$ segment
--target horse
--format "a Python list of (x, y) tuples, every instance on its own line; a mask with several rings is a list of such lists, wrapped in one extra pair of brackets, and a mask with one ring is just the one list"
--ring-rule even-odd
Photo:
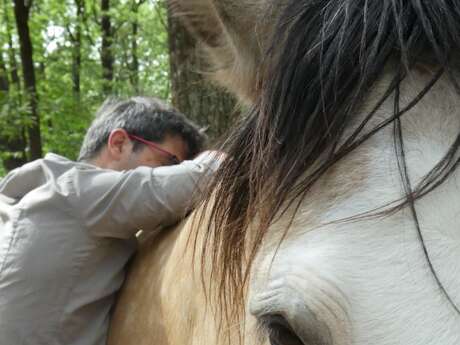
[(212, 182), (203, 202), (193, 215), (173, 229), (143, 243), (113, 315), (109, 344), (203, 345), (207, 344), (280, 345), (380, 345), (397, 344), (452, 345), (460, 343), (460, 234), (457, 217), (460, 213), (459, 173), (460, 117), (460, 2), (441, 0), (170, 0), (171, 8), (201, 42), (215, 79), (238, 95), (248, 110), (221, 146), (228, 155)]

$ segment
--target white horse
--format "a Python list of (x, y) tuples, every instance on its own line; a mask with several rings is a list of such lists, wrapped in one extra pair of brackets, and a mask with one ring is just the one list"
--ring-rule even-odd
[(213, 184), (213, 193), (195, 214), (204, 218), (192, 217), (172, 231), (146, 242), (138, 255), (114, 315), (109, 344), (204, 345), (242, 344), (247, 345), (371, 345), (460, 345), (460, 204), (459, 171), (460, 97), (459, 93), (460, 3), (456, 1), (388, 0), (176, 0), (173, 8), (203, 43), (211, 61), (219, 67), (216, 78), (241, 96), (246, 103), (253, 104), (248, 115), (235, 129), (224, 146), (232, 159), (227, 159)]

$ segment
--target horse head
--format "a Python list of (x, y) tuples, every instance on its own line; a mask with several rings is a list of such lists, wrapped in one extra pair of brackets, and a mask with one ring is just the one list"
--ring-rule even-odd
[[(187, 271), (189, 278), (176, 298), (185, 302), (193, 289), (199, 296), (193, 296), (187, 320), (176, 319), (161, 329), (169, 329), (169, 340), (163, 344), (265, 344), (280, 345), (339, 344), (373, 345), (398, 344), (454, 345), (460, 343), (460, 270), (460, 237), (456, 217), (460, 210), (458, 171), (460, 135), (459, 94), (460, 4), (452, 1), (392, 0), (285, 0), (171, 0), (172, 8), (201, 41), (217, 80), (239, 95), (250, 109), (227, 139), (224, 148), (231, 158), (226, 160), (213, 183), (212, 193), (198, 213), (205, 214), (201, 222), (189, 220), (172, 249), (174, 253), (187, 252), (190, 256), (173, 266), (182, 268), (195, 262), (196, 271)], [(163, 301), (171, 315), (178, 302)], [(173, 329), (186, 334), (182, 339), (170, 337)], [(166, 285), (171, 293), (175, 289), (172, 277)]]

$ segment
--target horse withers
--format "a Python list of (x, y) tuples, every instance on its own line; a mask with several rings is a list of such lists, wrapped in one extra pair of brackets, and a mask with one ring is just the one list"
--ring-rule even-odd
[(376, 345), (397, 344), (452, 345), (460, 343), (460, 233), (456, 219), (460, 211), (459, 175), (460, 113), (459, 80), (460, 70), (460, 6), (459, 2), (407, 0), (257, 0), (171, 0), (171, 7), (199, 39), (217, 71), (215, 78), (240, 96), (250, 110), (225, 141), (224, 148), (232, 158), (226, 160), (213, 183), (213, 191), (195, 215), (162, 238), (145, 244), (134, 264), (112, 321), (110, 344), (202, 345), (206, 344), (295, 345), (331, 344)]

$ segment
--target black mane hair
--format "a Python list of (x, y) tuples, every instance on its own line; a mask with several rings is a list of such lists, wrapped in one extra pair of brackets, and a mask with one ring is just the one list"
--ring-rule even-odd
[[(413, 201), (440, 185), (458, 165), (459, 136), (444, 157), (419, 185), (411, 186), (405, 166), (403, 137), (399, 119), (423, 98), (444, 74), (450, 75), (454, 88), (460, 89), (455, 77), (454, 55), (460, 53), (460, 1), (452, 0), (289, 0), (285, 1), (269, 0), (282, 8), (270, 48), (259, 72), (260, 96), (246, 117), (234, 130), (223, 146), (230, 158), (225, 161), (212, 185), (212, 195), (207, 202), (211, 210), (211, 221), (205, 236), (203, 258), (212, 256), (212, 274), (218, 283), (218, 296), (225, 307), (227, 317), (238, 317), (251, 264), (270, 225), (290, 207), (297, 208), (312, 186), (326, 171), (382, 128), (394, 125), (395, 145), (406, 197), (393, 208), (410, 207), (423, 244)], [(405, 108), (400, 109), (399, 102), (400, 83), (417, 63), (427, 61), (437, 69), (434, 77)], [(344, 130), (349, 126), (354, 114), (391, 61), (394, 76), (384, 95), (352, 134), (344, 138)], [(367, 125), (379, 108), (391, 96), (395, 101), (394, 113), (391, 118), (369, 129)], [(426, 253), (431, 268), (443, 292), (448, 296), (438, 279)], [(311, 174), (305, 176), (305, 172), (315, 166)], [(257, 214), (257, 225), (252, 223)]]

